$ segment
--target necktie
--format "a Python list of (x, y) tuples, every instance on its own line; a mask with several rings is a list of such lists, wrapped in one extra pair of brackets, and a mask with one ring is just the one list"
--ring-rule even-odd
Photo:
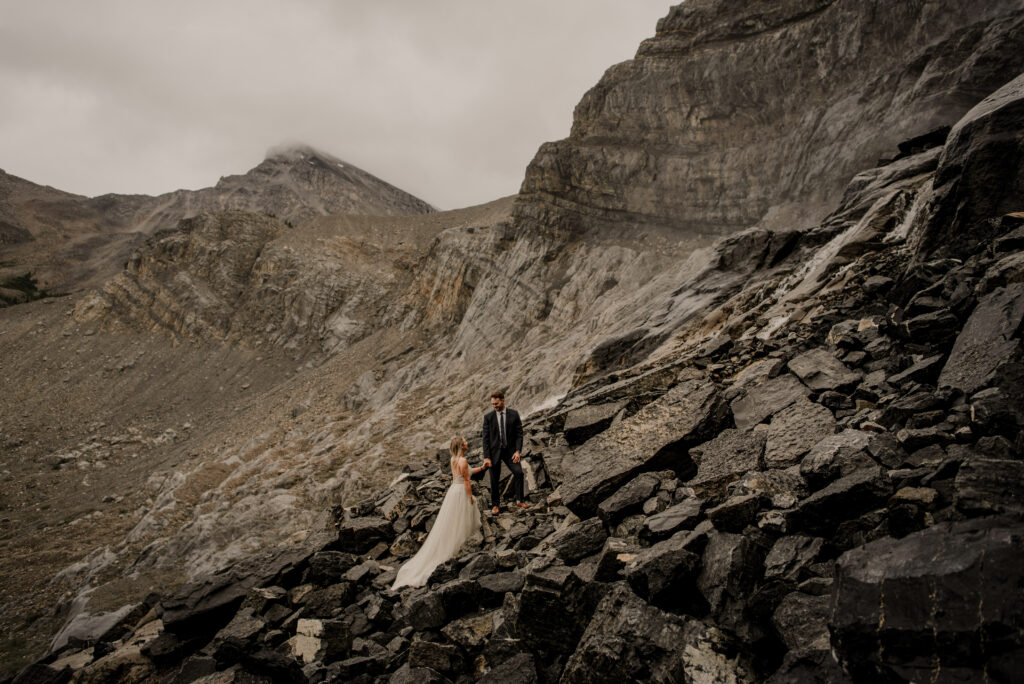
[(504, 411), (499, 413), (499, 423), (500, 437), (502, 448), (507, 446), (506, 438), (505, 423), (505, 416)]

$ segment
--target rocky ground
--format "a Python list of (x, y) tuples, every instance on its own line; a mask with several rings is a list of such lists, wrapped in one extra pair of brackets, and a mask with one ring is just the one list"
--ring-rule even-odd
[[(400, 462), (385, 466), (365, 452), (388, 453), (388, 442), (345, 433), (376, 406), (364, 396), (390, 361), (425, 345), (418, 335), (371, 330), (377, 309), (362, 307), (363, 339), (327, 356), (324, 350), (336, 338), (322, 335), (324, 314), (288, 318), (277, 333), (259, 330), (243, 344), (231, 344), (199, 334), (204, 308), (196, 307), (177, 327), (154, 325), (154, 309), (138, 305), (122, 317), (95, 312), (100, 291), (44, 299), (0, 310), (0, 371), (5, 379), (0, 401), (0, 537), (4, 600), (0, 609), (0, 660), (5, 671), (15, 670), (43, 653), (62, 624), (80, 609), (107, 611), (188, 580), (191, 573), (307, 532), (317, 515), (354, 491), (385, 485)], [(300, 270), (306, 281), (288, 282), (283, 298), (291, 302), (319, 291), (309, 282), (327, 282), (343, 261), (323, 258), (322, 242), (331, 240), (341, 254), (359, 238), (360, 283), (370, 282), (400, 303), (406, 288), (419, 288), (410, 267), (444, 230), (507, 219), (510, 199), (481, 207), (409, 217), (332, 216), (294, 229), (266, 216), (241, 215), (254, 236), (266, 225), (284, 232), (281, 246), (267, 249), (265, 260), (282, 257), (293, 276), (303, 255), (318, 254)], [(154, 268), (142, 283), (122, 276), (135, 290), (157, 290), (179, 275), (172, 267)], [(288, 525), (271, 524), (267, 518), (281, 513), (280, 505), (291, 509)], [(249, 320), (268, 308), (254, 291)], [(239, 285), (228, 279), (220, 291), (228, 298)], [(212, 521), (226, 515), (236, 521), (228, 527)], [(443, 316), (444, 302), (425, 311)], [(228, 225), (238, 226), (237, 215), (226, 214)], [(390, 256), (363, 260), (366, 253)], [(208, 310), (218, 310), (208, 293)]]
[(1022, 77), (973, 108), (939, 143), (855, 177), (840, 207), (819, 226), (784, 238), (759, 228), (721, 240), (712, 251), (717, 269), (742, 261), (757, 274), (728, 301), (756, 303), (709, 312), (694, 334), (686, 329), (643, 363), (580, 382), (557, 404), (527, 416), (526, 454), (531, 508), (484, 516), (484, 540), (438, 568), (423, 588), (389, 589), (399, 566), (425, 539), (446, 486), (445, 454), (408, 466), (389, 486), (361, 503), (335, 508), (331, 521), (299, 543), (275, 548), (119, 611), (81, 616), (67, 625), (51, 654), (13, 681), (388, 681), (579, 682), (625, 680), (710, 682), (1015, 681), (1024, 659), (1020, 560), (1024, 545), (1024, 413), (1022, 335), (1024, 328), (1024, 215), (1015, 211), (1020, 194), (985, 191), (975, 173), (1020, 179)]

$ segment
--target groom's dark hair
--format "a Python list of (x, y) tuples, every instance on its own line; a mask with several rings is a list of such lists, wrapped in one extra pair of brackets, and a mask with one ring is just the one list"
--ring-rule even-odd
[(492, 398), (496, 398), (504, 400), (505, 396), (503, 392), (504, 391), (499, 390), (492, 392), (491, 397)]

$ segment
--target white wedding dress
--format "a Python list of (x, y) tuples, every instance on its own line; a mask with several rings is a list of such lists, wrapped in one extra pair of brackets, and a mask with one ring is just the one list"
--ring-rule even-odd
[(437, 566), (454, 556), (466, 541), (482, 539), (480, 513), (475, 504), (470, 501), (465, 490), (465, 481), (462, 475), (456, 475), (453, 471), (453, 481), (443, 500), (434, 524), (419, 551), (401, 567), (391, 589), (407, 586), (417, 587), (424, 585), (431, 574)]

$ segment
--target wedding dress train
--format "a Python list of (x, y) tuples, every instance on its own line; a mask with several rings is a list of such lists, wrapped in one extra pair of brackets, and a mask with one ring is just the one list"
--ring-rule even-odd
[(437, 566), (454, 556), (467, 540), (482, 540), (480, 514), (479, 510), (466, 494), (464, 477), (460, 476), (455, 477), (443, 500), (434, 524), (420, 550), (400, 568), (391, 589), (396, 589), (402, 586), (423, 586)]

